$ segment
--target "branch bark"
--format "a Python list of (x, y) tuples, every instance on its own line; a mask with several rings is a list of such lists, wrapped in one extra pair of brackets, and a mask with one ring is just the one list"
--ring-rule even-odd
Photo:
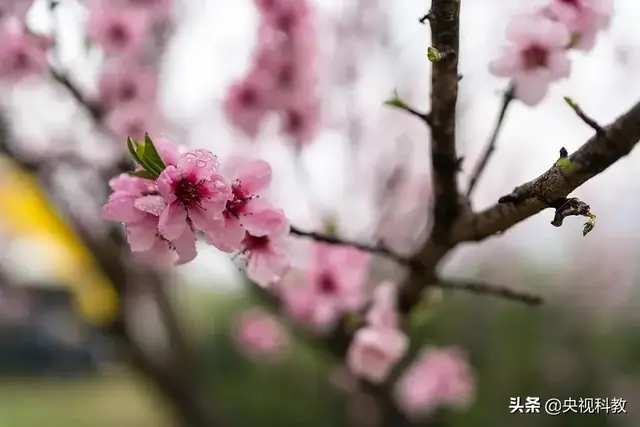
[(458, 188), (457, 183), (458, 161), (456, 150), (456, 111), (458, 87), (459, 24), (460, 0), (433, 0), (430, 12), (431, 38), (433, 47), (442, 54), (440, 59), (434, 62), (432, 67), (430, 124), (431, 134), (431, 159), (435, 196), (433, 233), (435, 238), (444, 238), (452, 225), (458, 213)]
[(630, 153), (640, 138), (640, 101), (616, 120), (604, 128), (604, 134), (594, 136), (569, 157), (570, 167), (563, 167), (555, 164), (539, 177), (516, 188), (509, 194), (501, 198), (501, 202), (456, 224), (451, 233), (452, 242), (480, 241), (499, 232), (503, 232), (520, 222), (549, 207), (557, 200), (565, 197), (588, 180), (596, 176), (620, 159)]

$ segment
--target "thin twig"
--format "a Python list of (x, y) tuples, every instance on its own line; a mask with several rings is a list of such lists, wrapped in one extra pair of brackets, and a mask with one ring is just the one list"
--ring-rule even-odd
[(565, 97), (565, 100), (574, 111), (581, 120), (594, 130), (599, 137), (603, 137), (606, 136), (606, 130), (594, 120), (584, 113), (584, 112), (579, 105), (575, 103), (571, 98)]
[(291, 225), (290, 230), (291, 234), (312, 239), (318, 242), (335, 245), (339, 245), (350, 246), (358, 249), (367, 252), (383, 256), (393, 260), (398, 263), (405, 266), (411, 266), (411, 260), (394, 252), (388, 248), (382, 245), (369, 245), (351, 241), (315, 232), (310, 232), (304, 231)]
[(478, 282), (459, 280), (445, 280), (433, 284), (433, 287), (451, 290), (460, 290), (470, 292), (475, 294), (492, 296), (519, 302), (535, 306), (543, 303), (543, 298), (539, 296), (505, 287)]
[(502, 106), (496, 123), (491, 137), (480, 159), (475, 168), (471, 178), (467, 192), (467, 197), (471, 196), (481, 176), (486, 168), (493, 153), (495, 151), (497, 139), (503, 123), (508, 108), (514, 98), (514, 88), (510, 87), (504, 94), (503, 99)]

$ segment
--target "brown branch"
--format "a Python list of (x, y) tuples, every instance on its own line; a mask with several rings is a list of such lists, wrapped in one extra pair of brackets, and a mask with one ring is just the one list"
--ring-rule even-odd
[(565, 100), (574, 111), (581, 120), (595, 131), (598, 136), (604, 136), (606, 132), (605, 129), (594, 120), (584, 113), (584, 112), (571, 98), (565, 97)]
[(452, 242), (479, 241), (497, 233), (505, 231), (514, 225), (552, 205), (555, 202), (567, 196), (573, 191), (587, 181), (605, 170), (621, 158), (629, 154), (640, 138), (640, 103), (636, 103), (630, 110), (606, 127), (603, 135), (595, 135), (569, 157), (570, 167), (563, 167), (555, 164), (539, 177), (514, 189), (512, 193), (503, 197), (499, 203), (457, 224), (452, 231)]
[(539, 305), (543, 303), (543, 300), (540, 296), (500, 286), (473, 281), (463, 280), (446, 279), (436, 283), (432, 286), (446, 290), (458, 290), (465, 291), (480, 295), (484, 295), (498, 297), (504, 299), (521, 302), (530, 305)]
[(411, 260), (394, 252), (385, 246), (380, 244), (374, 246), (347, 240), (319, 233), (315, 232), (310, 232), (304, 231), (296, 227), (292, 226), (290, 228), (290, 233), (302, 237), (306, 237), (319, 242), (334, 245), (339, 245), (350, 246), (363, 251), (383, 256), (392, 260), (402, 265), (410, 266)]
[(467, 197), (471, 196), (481, 176), (485, 170), (494, 151), (495, 151), (497, 139), (506, 115), (507, 110), (509, 106), (514, 98), (514, 88), (510, 87), (504, 94), (500, 111), (491, 137), (472, 174), (467, 192)]
[(400, 287), (399, 300), (399, 309), (406, 314), (420, 301), (423, 289), (438, 282), (436, 268), (442, 259), (459, 243), (471, 241), (480, 241), (490, 236), (500, 234), (516, 224), (556, 204), (585, 182), (602, 172), (621, 158), (629, 154), (640, 139), (640, 103), (637, 104), (604, 129), (604, 134), (593, 136), (579, 149), (568, 158), (568, 167), (555, 164), (541, 176), (516, 188), (509, 194), (501, 198), (497, 204), (479, 213), (468, 212), (459, 216), (446, 239), (436, 239), (432, 235), (414, 257), (414, 261), (423, 267), (419, 270), (415, 270)]
[(459, 165), (456, 150), (456, 110), (458, 87), (459, 24), (460, 0), (433, 0), (429, 14), (431, 17), (431, 42), (434, 49), (442, 55), (432, 66), (430, 127), (431, 131), (431, 159), (435, 197), (433, 234), (436, 239), (444, 238), (457, 217), (459, 208), (458, 198), (457, 174)]

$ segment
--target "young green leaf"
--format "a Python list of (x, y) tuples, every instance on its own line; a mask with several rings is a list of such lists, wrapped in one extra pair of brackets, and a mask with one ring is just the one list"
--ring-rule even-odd
[(139, 146), (131, 137), (127, 137), (127, 147), (134, 161), (144, 167), (144, 166), (140, 157), (138, 153)]
[(152, 140), (148, 133), (145, 133), (144, 149), (141, 156), (147, 167), (146, 169), (150, 170), (158, 174), (158, 175), (167, 168), (154, 145)]

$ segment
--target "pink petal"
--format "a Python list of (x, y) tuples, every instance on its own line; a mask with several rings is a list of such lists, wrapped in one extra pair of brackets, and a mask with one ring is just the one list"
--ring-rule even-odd
[(196, 234), (191, 229), (187, 229), (185, 233), (178, 239), (172, 242), (175, 247), (175, 251), (178, 256), (178, 260), (176, 261), (176, 265), (181, 265), (191, 261), (197, 256), (196, 243)]
[(175, 201), (176, 197), (174, 193), (174, 184), (182, 179), (183, 175), (181, 170), (174, 166), (167, 166), (163, 172), (161, 173), (156, 182), (157, 182), (158, 188), (161, 194), (167, 202), (167, 203), (171, 203)]
[(272, 176), (272, 169), (269, 163), (263, 160), (253, 160), (247, 162), (240, 167), (236, 178), (240, 180), (242, 190), (247, 193), (252, 194), (258, 194), (270, 184)]
[(246, 231), (242, 227), (237, 219), (233, 218), (222, 218), (224, 219), (217, 220), (207, 235), (207, 241), (218, 249), (224, 252), (230, 253), (238, 250), (245, 236)]
[(548, 80), (536, 75), (519, 75), (515, 80), (515, 96), (528, 106), (534, 106), (541, 102), (548, 90), (549, 84)]
[(102, 208), (102, 214), (104, 218), (108, 220), (128, 223), (137, 221), (144, 217), (144, 213), (138, 210), (134, 206), (134, 198), (129, 196), (123, 196), (118, 193), (113, 193), (107, 202)]
[(217, 158), (209, 151), (201, 149), (187, 152), (180, 157), (177, 167), (194, 181), (209, 180), (216, 171), (219, 165)]
[(282, 210), (274, 208), (269, 204), (259, 199), (255, 199), (248, 202), (243, 211), (243, 214), (240, 218), (240, 222), (245, 229), (251, 234), (255, 236), (263, 236), (273, 234), (279, 234), (288, 227), (288, 223)]
[(188, 226), (187, 219), (187, 210), (180, 204), (175, 202), (168, 205), (161, 213), (159, 221), (159, 231), (167, 240), (174, 240), (180, 237)]
[(162, 212), (166, 206), (166, 202), (162, 196), (154, 196), (152, 195), (139, 198), (134, 202), (134, 206), (138, 209), (144, 212), (151, 214), (155, 216), (160, 216)]
[(140, 252), (150, 250), (154, 245), (160, 239), (157, 235), (157, 222), (153, 221), (149, 222), (144, 220), (139, 223), (127, 226), (127, 240), (133, 252)]

